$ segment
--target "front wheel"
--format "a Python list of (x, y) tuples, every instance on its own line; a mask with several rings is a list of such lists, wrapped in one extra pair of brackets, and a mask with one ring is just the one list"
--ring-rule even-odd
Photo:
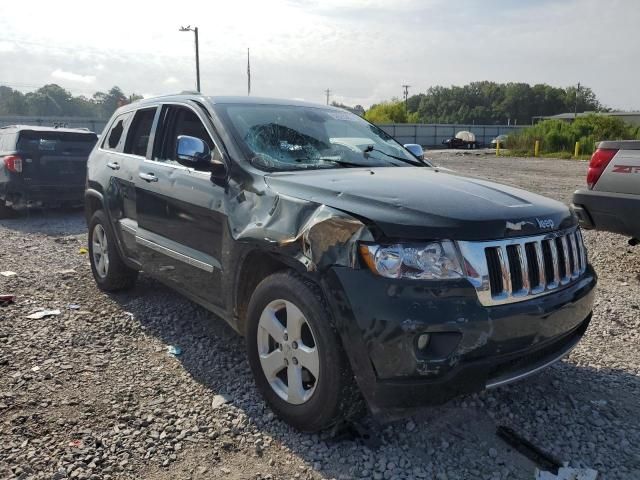
[(250, 300), (248, 311), (246, 339), (249, 360), (257, 386), (272, 410), (285, 421), (299, 430), (313, 432), (334, 425), (347, 417), (352, 418), (364, 413), (363, 404), (349, 365), (322, 294), (316, 286), (294, 273), (284, 272), (270, 275), (258, 285)]
[(116, 245), (116, 240), (110, 227), (108, 219), (102, 210), (97, 210), (89, 222), (89, 232), (88, 247), (92, 273), (99, 288), (106, 291), (116, 291), (131, 288), (137, 279), (138, 271), (130, 268), (123, 262)]

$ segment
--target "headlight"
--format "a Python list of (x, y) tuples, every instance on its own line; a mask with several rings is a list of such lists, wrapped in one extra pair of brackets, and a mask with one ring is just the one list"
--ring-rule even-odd
[(388, 278), (429, 279), (455, 279), (464, 277), (456, 249), (452, 241), (441, 241), (424, 244), (399, 244), (384, 246), (380, 245), (360, 244), (360, 252), (364, 261), (370, 269), (375, 273)]

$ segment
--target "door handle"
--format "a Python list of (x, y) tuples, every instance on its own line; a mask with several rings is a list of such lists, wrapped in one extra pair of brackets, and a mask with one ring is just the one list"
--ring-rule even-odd
[(120, 166), (118, 162), (108, 162), (107, 165), (107, 167), (111, 168), (113, 170), (119, 170), (120, 168)]
[(140, 178), (148, 182), (156, 182), (158, 181), (158, 177), (157, 177), (152, 173), (144, 173), (140, 172), (139, 175)]

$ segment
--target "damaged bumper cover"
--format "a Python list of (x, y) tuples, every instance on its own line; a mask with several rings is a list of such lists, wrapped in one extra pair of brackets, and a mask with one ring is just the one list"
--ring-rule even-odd
[[(476, 292), (466, 280), (442, 283), (384, 279), (373, 275), (369, 271), (335, 267), (327, 277), (324, 285), (357, 380), (373, 413), (443, 403), (458, 395), (472, 393), (518, 380), (538, 371), (563, 357), (574, 347), (587, 329), (591, 316), (596, 277), (591, 266), (578, 281), (560, 291), (524, 302), (486, 308), (478, 302)], [(429, 334), (427, 345), (418, 343), (418, 337)]]

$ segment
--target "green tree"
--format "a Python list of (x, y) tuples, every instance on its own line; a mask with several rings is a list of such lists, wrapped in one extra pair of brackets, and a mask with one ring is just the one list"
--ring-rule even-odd
[(97, 92), (90, 98), (83, 96), (74, 96), (67, 90), (56, 84), (48, 84), (32, 92), (25, 94), (6, 86), (0, 86), (0, 115), (64, 116), (75, 116), (108, 118), (119, 106), (139, 100), (144, 97), (134, 93), (127, 97), (119, 87), (115, 86), (107, 92)]
[[(508, 123), (529, 124), (533, 116), (541, 116), (573, 111), (575, 100), (575, 87), (569, 87), (565, 89), (542, 84), (531, 86), (525, 83), (510, 83), (502, 84), (486, 81), (481, 81), (462, 86), (443, 87), (435, 86), (428, 89), (426, 93), (414, 95), (407, 100), (408, 112), (417, 112), (420, 122), (429, 123), (454, 123), (497, 124)], [(581, 87), (578, 104), (578, 111), (602, 111), (604, 108), (597, 99), (593, 91), (587, 87)]]
[(27, 104), (27, 112), (30, 115), (45, 116), (67, 116), (73, 114), (71, 106), (72, 94), (56, 84), (48, 84), (33, 92), (28, 93), (24, 96)]
[(370, 122), (375, 123), (407, 123), (408, 119), (407, 111), (405, 110), (404, 103), (395, 99), (390, 102), (384, 102), (373, 106), (365, 113), (364, 118)]
[(564, 100), (566, 113), (574, 111), (576, 104), (576, 92), (577, 94), (577, 112), (594, 111), (602, 111), (604, 108), (597, 99), (595, 93), (588, 87), (581, 86), (578, 93), (577, 88), (572, 86), (565, 89)]
[(0, 86), (0, 115), (25, 115), (27, 112), (27, 107), (24, 95), (20, 92), (9, 87), (4, 86)]
[(117, 108), (128, 103), (127, 98), (119, 87), (113, 86), (107, 93), (101, 92), (96, 92), (93, 96), (93, 100), (98, 107), (98, 113), (101, 118), (109, 118)]

